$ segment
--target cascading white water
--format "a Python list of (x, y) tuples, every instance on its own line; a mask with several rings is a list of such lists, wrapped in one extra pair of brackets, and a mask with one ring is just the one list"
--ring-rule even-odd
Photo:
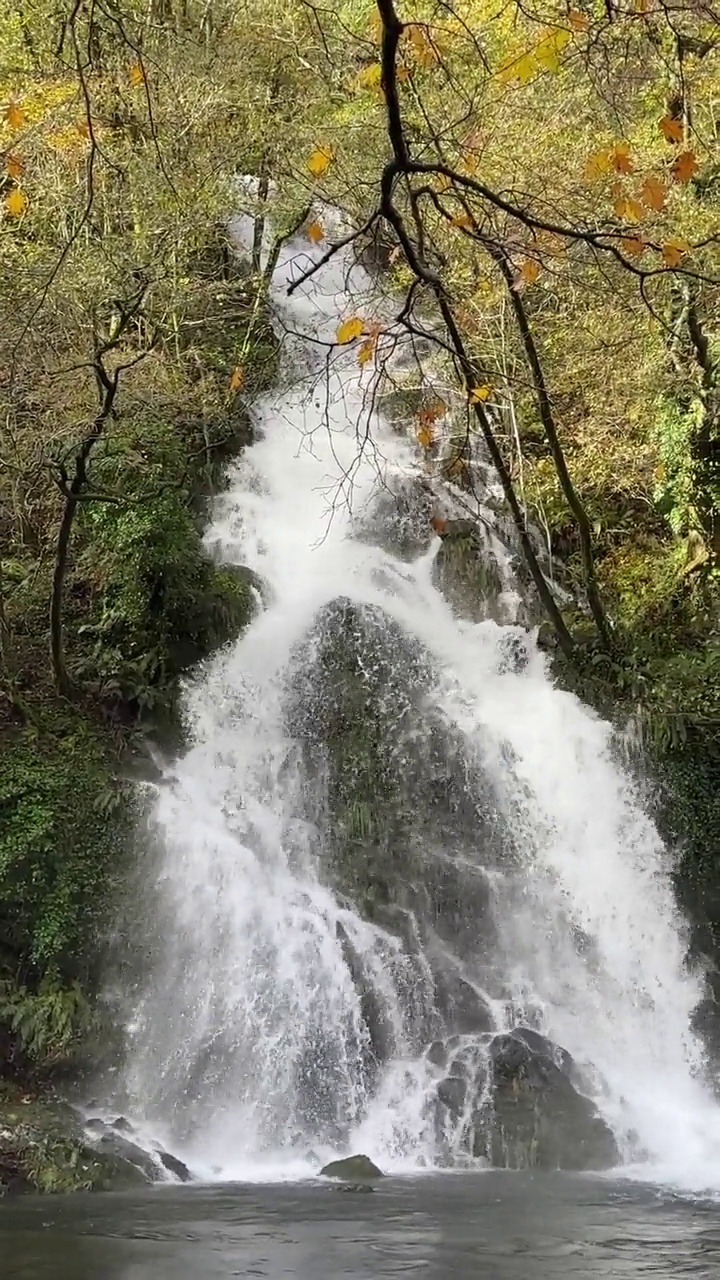
[[(514, 846), (511, 871), (498, 859), (486, 872), (493, 887), (492, 971), (484, 990), (498, 1030), (523, 1014), (570, 1051), (594, 1084), (599, 1106), (631, 1153), (644, 1148), (658, 1175), (700, 1186), (720, 1181), (720, 1115), (700, 1082), (701, 1050), (689, 1027), (701, 985), (684, 967), (684, 946), (660, 840), (612, 753), (609, 727), (551, 682), (541, 654), (532, 648), (521, 671), (503, 661), (508, 630), (491, 622), (458, 621), (433, 582), (438, 539), (410, 564), (378, 546), (371, 533), (378, 504), (421, 468), (415, 448), (367, 408), (374, 373), (359, 368), (352, 352), (323, 359), (341, 316), (358, 309), (370, 283), (360, 268), (339, 256), (287, 299), (286, 287), (321, 251), (298, 242), (287, 246), (275, 274), (275, 299), (284, 330), (306, 335), (286, 345), (287, 383), (255, 408), (258, 441), (243, 455), (207, 537), (225, 561), (250, 566), (268, 586), (265, 601), (242, 639), (210, 663), (187, 690), (186, 711), (193, 744), (160, 785), (152, 826), (162, 853), (151, 897), (157, 955), (133, 1023), (127, 1089), (135, 1108), (181, 1143), (198, 1167), (244, 1178), (297, 1174), (341, 1148), (363, 1149), (387, 1168), (417, 1167), (434, 1163), (436, 1137), (426, 1104), (434, 1073), (418, 1028), (432, 1027), (433, 978), (420, 953), (412, 956), (391, 929), (363, 918), (359, 904), (333, 890), (321, 867), (322, 836), (307, 794), (322, 787), (322, 770), (312, 773), (287, 716), (288, 691), (303, 664), (319, 660), (312, 626), (322, 608), (339, 599), (380, 611), (428, 659), (425, 704), (461, 747), (470, 794), (480, 762)], [(380, 1004), (389, 1052), (380, 1067), (373, 1061), (362, 997), (368, 982)], [(469, 833), (460, 861), (483, 863)], [(353, 972), (348, 949), (363, 963), (363, 983)]]

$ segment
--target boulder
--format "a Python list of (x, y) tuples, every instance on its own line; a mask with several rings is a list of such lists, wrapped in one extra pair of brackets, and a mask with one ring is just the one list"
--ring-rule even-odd
[[(148, 1175), (135, 1162), (116, 1150), (102, 1148), (106, 1130), (101, 1121), (99, 1128), (89, 1134), (86, 1120), (73, 1107), (51, 1094), (36, 1096), (6, 1083), (0, 1086), (0, 1194), (30, 1191), (47, 1193), (80, 1190), (103, 1190), (128, 1189), (148, 1184)], [(114, 1132), (113, 1139), (121, 1144), (126, 1140)]]
[(365, 1154), (359, 1154), (330, 1162), (320, 1170), (320, 1176), (331, 1178), (351, 1184), (366, 1184), (380, 1179), (384, 1176), (381, 1170)]
[(178, 1158), (163, 1150), (158, 1150), (157, 1155), (158, 1159), (165, 1169), (176, 1177), (181, 1182), (186, 1183), (193, 1180), (192, 1175), (186, 1164)]
[(578, 1170), (601, 1170), (614, 1167), (621, 1160), (614, 1135), (591, 1100), (578, 1092), (568, 1073), (572, 1066), (570, 1055), (530, 1029), (517, 1029), (523, 1032), (495, 1036), (488, 1047), (492, 1085), (492, 1105), (484, 1127), (476, 1122), (475, 1156), (489, 1156), (494, 1166), (504, 1168), (536, 1168)]

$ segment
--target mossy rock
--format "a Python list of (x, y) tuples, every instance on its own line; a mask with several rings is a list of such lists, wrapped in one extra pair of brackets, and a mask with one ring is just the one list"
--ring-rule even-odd
[(146, 1171), (112, 1151), (100, 1151), (87, 1138), (81, 1118), (71, 1106), (59, 1099), (30, 1097), (17, 1087), (5, 1084), (0, 1087), (0, 1195), (33, 1192), (46, 1194), (86, 1190), (99, 1191), (126, 1190), (148, 1185), (151, 1179)]
[(385, 1176), (369, 1157), (363, 1154), (353, 1156), (330, 1162), (320, 1170), (320, 1176), (337, 1180), (350, 1184), (367, 1184), (379, 1180)]

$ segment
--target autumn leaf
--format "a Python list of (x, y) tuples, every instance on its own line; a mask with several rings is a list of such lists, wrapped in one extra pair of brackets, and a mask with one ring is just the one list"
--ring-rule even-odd
[(435, 436), (432, 426), (430, 424), (419, 426), (416, 432), (416, 437), (419, 445), (424, 449), (429, 449), (434, 442)]
[(695, 155), (692, 151), (683, 151), (676, 158), (671, 166), (671, 172), (676, 181), (683, 183), (690, 181), (698, 169), (698, 164)]
[(3, 117), (5, 122), (10, 129), (15, 130), (19, 129), (24, 125), (26, 118), (24, 110), (18, 103), (13, 101), (6, 107)]
[(23, 192), (18, 188), (13, 188), (5, 198), (4, 205), (9, 216), (14, 217), (21, 217), (27, 206), (27, 198)]
[(609, 150), (601, 150), (588, 157), (585, 163), (584, 173), (586, 178), (592, 181), (604, 176), (609, 172), (612, 166), (611, 156)]
[(236, 365), (232, 371), (229, 383), (229, 388), (232, 393), (235, 393), (241, 390), (244, 384), (245, 379), (244, 368), (240, 365)]
[(339, 344), (346, 344), (355, 340), (361, 336), (363, 332), (364, 326), (363, 320), (359, 317), (355, 316), (348, 319), (340, 324), (336, 332), (336, 339)]
[(667, 266), (675, 268), (680, 265), (683, 258), (690, 250), (690, 245), (685, 239), (678, 237), (670, 240), (663, 244), (661, 251), (662, 257)]
[(129, 67), (128, 77), (132, 85), (137, 87), (143, 84), (145, 79), (143, 67), (138, 61)]
[(612, 167), (616, 172), (623, 173), (632, 173), (633, 165), (630, 155), (630, 147), (628, 143), (624, 142), (619, 142), (614, 145), (610, 152), (610, 162)]
[(488, 399), (491, 394), (492, 388), (486, 384), (473, 387), (469, 394), (471, 403), (482, 403), (488, 400)]
[(658, 128), (669, 143), (677, 144), (682, 143), (684, 134), (683, 126), (682, 122), (668, 115), (664, 115), (658, 122)]
[(322, 177), (327, 171), (334, 158), (332, 148), (324, 144), (312, 151), (307, 160), (307, 167), (311, 174), (316, 177)]
[(528, 258), (521, 264), (513, 285), (515, 289), (525, 286), (530, 285), (536, 282), (540, 274), (541, 268), (537, 260)]
[(648, 176), (644, 181), (641, 188), (640, 194), (643, 201), (647, 207), (658, 212), (662, 211), (665, 207), (667, 198), (667, 192), (663, 183), (658, 179), (652, 176)]
[(585, 13), (578, 10), (570, 10), (568, 14), (568, 19), (572, 28), (576, 31), (584, 31), (588, 29), (589, 23), (588, 17)]
[(5, 158), (4, 167), (7, 175), (14, 180), (19, 179), (22, 175), (24, 168), (22, 160), (16, 155), (9, 154)]
[(426, 31), (416, 24), (409, 24), (406, 28), (415, 60), (421, 67), (428, 68), (434, 67), (438, 61), (438, 56), (431, 40)]
[(404, 63), (398, 63), (396, 70), (396, 80), (400, 83), (407, 81), (410, 76), (410, 69)]
[(473, 229), (474, 224), (471, 216), (466, 212), (462, 212), (462, 213), (452, 218), (450, 225), (453, 227), (461, 229)]
[(430, 522), (433, 529), (437, 534), (441, 534), (446, 530), (447, 522), (442, 516), (434, 515)]
[(382, 70), (379, 63), (374, 63), (362, 69), (357, 78), (357, 82), (360, 87), (367, 89), (374, 89), (380, 86), (382, 75)]
[(357, 356), (358, 364), (362, 367), (371, 360), (374, 354), (376, 344), (374, 339), (368, 338), (359, 347)]
[(319, 221), (314, 220), (309, 223), (306, 228), (306, 236), (314, 243), (318, 243), (323, 240), (325, 234), (324, 229)]
[(418, 413), (418, 420), (421, 426), (431, 427), (448, 412), (448, 407), (445, 402), (438, 398), (421, 408)]
[(614, 211), (618, 217), (631, 222), (637, 222), (641, 220), (645, 213), (645, 209), (641, 203), (634, 199), (626, 197), (622, 197), (614, 202), (613, 207)]
[(645, 241), (641, 237), (633, 236), (631, 237), (623, 237), (621, 240), (621, 246), (626, 253), (631, 256), (638, 256), (643, 253), (646, 247)]

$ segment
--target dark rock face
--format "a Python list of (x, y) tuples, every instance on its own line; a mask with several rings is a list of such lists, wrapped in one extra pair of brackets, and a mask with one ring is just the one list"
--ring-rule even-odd
[(568, 1073), (573, 1067), (570, 1055), (530, 1029), (519, 1029), (518, 1033), (496, 1036), (490, 1043), (489, 1056), (493, 1090), (492, 1111), (488, 1119), (484, 1151), (476, 1150), (476, 1154), (488, 1154), (494, 1166), (506, 1168), (537, 1168), (579, 1170), (599, 1170), (613, 1168), (620, 1160), (615, 1138), (592, 1101), (578, 1092)]
[(380, 1179), (384, 1176), (381, 1170), (365, 1155), (360, 1154), (331, 1162), (323, 1167), (320, 1171), (320, 1176), (326, 1177), (353, 1184), (366, 1184)]
[(192, 1181), (192, 1176), (187, 1166), (178, 1158), (163, 1150), (158, 1150), (157, 1155), (160, 1162), (166, 1170), (174, 1175), (180, 1182), (185, 1183)]

